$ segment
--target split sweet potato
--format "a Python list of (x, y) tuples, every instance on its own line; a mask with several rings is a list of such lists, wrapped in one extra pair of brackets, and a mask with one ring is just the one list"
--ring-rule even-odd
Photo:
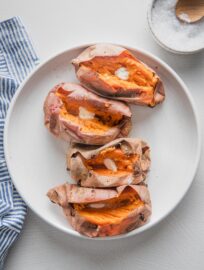
[(140, 183), (146, 179), (146, 176), (150, 166), (150, 149), (147, 143), (137, 138), (119, 138), (99, 148), (74, 144), (68, 153), (67, 158), (67, 165), (73, 179), (82, 186), (89, 187), (113, 187), (123, 185)]
[(83, 85), (92, 91), (100, 95), (140, 105), (147, 105), (153, 107), (164, 100), (165, 96), (163, 84), (157, 73), (134, 56), (131, 52), (124, 48), (116, 45), (108, 44), (97, 44), (87, 48), (76, 58), (71, 61), (75, 67), (77, 77)]
[(120, 187), (109, 189), (97, 189), (81, 187), (67, 183), (50, 190), (47, 195), (52, 202), (57, 204), (62, 207), (64, 213), (74, 229), (80, 233), (89, 237), (97, 237), (112, 236), (125, 233), (143, 225), (147, 222), (151, 214), (151, 204), (149, 192), (145, 186), (131, 185), (120, 186)]
[(131, 112), (128, 106), (122, 102), (110, 100), (96, 95), (90, 92), (83, 87), (77, 84), (67, 83), (61, 83), (53, 88), (48, 94), (44, 104), (45, 124), (48, 129), (56, 136), (68, 141), (72, 141), (85, 144), (102, 145), (115, 139), (115, 138), (127, 136), (131, 128)]

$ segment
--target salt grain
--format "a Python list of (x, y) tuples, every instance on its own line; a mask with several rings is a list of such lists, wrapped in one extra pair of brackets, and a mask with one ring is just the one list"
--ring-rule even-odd
[(189, 52), (197, 50), (204, 48), (204, 19), (196, 23), (190, 24), (178, 20), (175, 14), (175, 7), (177, 0), (157, 0), (154, 4), (152, 10), (152, 25), (154, 33), (159, 40), (165, 45), (170, 48), (177, 51), (185, 52)]

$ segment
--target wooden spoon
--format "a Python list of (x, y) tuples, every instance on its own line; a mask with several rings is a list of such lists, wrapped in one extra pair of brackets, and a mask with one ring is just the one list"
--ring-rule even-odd
[(193, 23), (198, 21), (202, 19), (204, 16), (204, 0), (178, 0), (175, 9), (176, 15), (179, 20), (189, 23)]

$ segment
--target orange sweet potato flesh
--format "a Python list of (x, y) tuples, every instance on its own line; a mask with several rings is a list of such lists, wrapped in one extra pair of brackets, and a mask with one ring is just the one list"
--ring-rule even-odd
[[(133, 165), (137, 160), (139, 158), (138, 155), (134, 154), (130, 154), (128, 155), (124, 153), (121, 149), (118, 149), (114, 147), (110, 147), (103, 150), (97, 155), (94, 157), (85, 161), (85, 165), (90, 169), (97, 171), (97, 173), (100, 173), (108, 175), (109, 174), (121, 174), (129, 172), (133, 172)], [(115, 172), (107, 169), (104, 164), (104, 159), (106, 159), (106, 158), (110, 159), (114, 161), (117, 167), (117, 171)]]
[(153, 107), (164, 101), (165, 97), (164, 85), (157, 73), (147, 65), (138, 59), (128, 49), (112, 44), (102, 44), (93, 45), (85, 49), (82, 53), (72, 60), (73, 65), (75, 66), (76, 74), (82, 85), (83, 85), (91, 91), (101, 96), (108, 97), (117, 100), (123, 101), (137, 105), (141, 105)]
[(119, 197), (111, 199), (105, 201), (101, 201), (97, 204), (100, 204), (104, 203), (104, 205), (101, 209), (97, 208), (98, 209), (91, 208), (91, 204), (73, 204), (73, 205), (75, 209), (81, 217), (83, 217), (88, 221), (93, 224), (100, 225), (114, 224), (118, 224), (123, 220), (135, 209), (140, 206), (143, 206), (144, 204), (137, 194), (137, 192), (132, 189), (127, 188)]
[[(144, 64), (136, 60), (135, 57), (128, 51), (126, 50), (117, 56), (108, 56), (104, 57), (97, 56), (90, 60), (80, 64), (91, 69), (98, 73), (100, 78), (104, 80), (111, 86), (116, 89), (119, 88), (119, 89), (123, 88), (124, 92), (126, 90), (138, 88), (138, 87), (146, 92), (153, 92), (155, 88), (158, 81), (158, 77), (149, 69), (146, 68)], [(129, 72), (129, 76), (127, 80), (123, 80), (119, 78), (115, 75), (116, 70), (124, 66)]]
[(149, 191), (145, 185), (125, 185), (115, 188), (90, 188), (80, 187), (77, 185), (65, 183), (50, 190), (47, 195), (51, 201), (62, 207), (64, 214), (74, 229), (80, 233), (89, 237), (99, 237), (112, 236), (128, 232), (145, 224), (148, 220), (151, 214), (151, 203)]
[(67, 166), (71, 173), (73, 179), (82, 186), (87, 187), (115, 187), (123, 185), (138, 184), (145, 181), (151, 164), (150, 153), (150, 148), (148, 144), (140, 139), (136, 138), (120, 138), (100, 147), (83, 146), (81, 145), (73, 144), (67, 154)]
[[(85, 99), (77, 100), (67, 95), (67, 92), (64, 92), (62, 88), (58, 88), (60, 89), (55, 94), (62, 100), (63, 104), (60, 114), (62, 117), (78, 124), (84, 132), (89, 132), (93, 131), (95, 133), (101, 134), (105, 131), (106, 131), (111, 127), (118, 124), (122, 119), (124, 117), (118, 112), (116, 112), (108, 113), (108, 104), (104, 103), (103, 107), (100, 103), (100, 107), (95, 103), (94, 103), (89, 100)], [(78, 117), (79, 113), (79, 107), (81, 107), (85, 108), (90, 112), (94, 113), (95, 115), (94, 119), (82, 119)]]
[(83, 144), (102, 145), (120, 137), (126, 137), (131, 129), (131, 112), (129, 106), (122, 102), (112, 100), (102, 97), (100, 97), (78, 84), (63, 82), (53, 87), (49, 92), (45, 100), (43, 110), (44, 108), (44, 121), (45, 125), (52, 134), (68, 142), (75, 142)]

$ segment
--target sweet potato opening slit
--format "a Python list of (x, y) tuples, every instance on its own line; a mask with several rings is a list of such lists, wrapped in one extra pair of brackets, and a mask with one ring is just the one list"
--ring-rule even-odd
[(97, 155), (93, 157), (90, 159), (84, 159), (84, 164), (89, 170), (93, 170), (99, 174), (106, 175), (121, 175), (133, 172), (134, 168), (133, 169), (133, 164), (136, 162), (139, 157), (135, 154), (127, 154), (123, 152), (120, 148), (114, 146), (114, 147), (107, 148), (103, 150)]
[(120, 223), (126, 216), (136, 208), (144, 205), (137, 193), (137, 192), (132, 189), (127, 188), (119, 197), (103, 201), (93, 203), (83, 204), (73, 204), (74, 209), (82, 216), (86, 218), (86, 220), (92, 223), (97, 225), (114, 224)]
[(124, 52), (117, 56), (100, 57), (98, 56), (89, 61), (84, 62), (80, 65), (93, 69), (97, 72), (99, 77), (107, 82), (114, 88), (120, 88), (129, 89), (137, 87), (137, 86), (144, 90), (148, 92), (148, 91), (153, 92), (158, 80), (153, 72), (145, 68), (143, 64), (136, 60), (128, 51), (124, 51)]
[(123, 115), (118, 112), (110, 112), (108, 109), (109, 105), (104, 102), (104, 105), (96, 106), (99, 104), (91, 102), (87, 99), (75, 99), (67, 94), (67, 90), (64, 94), (63, 88), (59, 88), (56, 94), (61, 100), (63, 102), (63, 106), (61, 108), (60, 115), (64, 118), (73, 122), (77, 123), (84, 132), (92, 132), (102, 134), (110, 128), (114, 126), (119, 124), (123, 119)]

